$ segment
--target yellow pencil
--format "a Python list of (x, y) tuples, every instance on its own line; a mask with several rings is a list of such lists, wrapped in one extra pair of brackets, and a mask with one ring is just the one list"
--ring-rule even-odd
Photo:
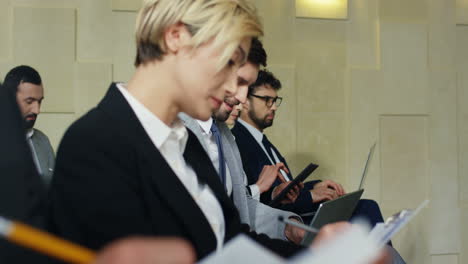
[(49, 256), (57, 258), (70, 263), (85, 264), (89, 264), (93, 262), (95, 258), (95, 253), (89, 249), (80, 246), (29, 226), (15, 221), (8, 220), (0, 216), (0, 236), (2, 236), (6, 239), (17, 244), (34, 250)]

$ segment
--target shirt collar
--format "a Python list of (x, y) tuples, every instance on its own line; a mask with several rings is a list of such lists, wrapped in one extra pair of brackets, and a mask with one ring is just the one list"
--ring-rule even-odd
[(150, 138), (155, 146), (159, 149), (168, 139), (171, 135), (172, 132), (176, 140), (180, 142), (181, 151), (184, 151), (188, 138), (188, 133), (182, 121), (178, 117), (172, 124), (172, 126), (168, 126), (163, 122), (131, 94), (128, 91), (123, 83), (117, 83), (116, 85), (119, 90), (127, 101), (134, 112)]
[(32, 128), (28, 130), (27, 129), (26, 136), (29, 140), (30, 137), (31, 139), (34, 134), (34, 129)]
[(206, 135), (211, 135), (211, 127), (213, 123), (213, 119), (211, 117), (210, 119), (206, 121), (196, 120), (201, 127), (204, 133), (208, 134)]
[(239, 118), (237, 121), (241, 123), (241, 124), (245, 126), (250, 133), (255, 139), (257, 142), (261, 144), (262, 142), (263, 136), (264, 136), (262, 132), (261, 132), (256, 128), (249, 124), (243, 120)]

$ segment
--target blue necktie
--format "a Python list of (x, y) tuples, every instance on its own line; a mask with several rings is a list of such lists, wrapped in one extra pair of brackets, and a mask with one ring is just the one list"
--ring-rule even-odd
[(217, 146), (218, 150), (219, 170), (219, 176), (224, 188), (226, 188), (225, 184), (226, 172), (225, 162), (222, 144), (221, 140), (221, 136), (214, 120), (210, 129), (215, 139)]

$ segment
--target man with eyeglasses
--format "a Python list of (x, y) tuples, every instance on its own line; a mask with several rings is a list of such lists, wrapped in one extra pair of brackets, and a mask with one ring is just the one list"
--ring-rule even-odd
[[(240, 118), (232, 129), (232, 133), (234, 134), (242, 159), (244, 170), (248, 178), (249, 184), (255, 181), (264, 165), (270, 165), (282, 162), (289, 169), (286, 161), (275, 146), (273, 145), (263, 133), (265, 129), (273, 125), (276, 111), (281, 104), (282, 98), (276, 94), (281, 87), (281, 82), (270, 72), (263, 70), (259, 72), (258, 77), (255, 83), (249, 86), (248, 98), (241, 113)], [(298, 197), (294, 203), (278, 205), (280, 209), (291, 211), (301, 215), (316, 211), (319, 204), (322, 202), (335, 199), (345, 194), (343, 187), (339, 184), (330, 180), (323, 181), (312, 181), (306, 182)], [(373, 225), (379, 222), (383, 222), (383, 218), (378, 205), (375, 201), (363, 199), (358, 204), (352, 217), (359, 216), (365, 217)], [(281, 183), (278, 179), (268, 191), (264, 192), (260, 197), (261, 202), (268, 204), (271, 199), (278, 193), (277, 186)], [(281, 171), (284, 177), (289, 180), (293, 180), (290, 171)], [(312, 219), (304, 218), (305, 221)]]

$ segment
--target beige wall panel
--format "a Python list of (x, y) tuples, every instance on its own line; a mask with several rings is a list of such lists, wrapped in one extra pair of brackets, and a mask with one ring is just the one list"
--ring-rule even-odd
[[(422, 201), (428, 197), (429, 190), (428, 163), (428, 117), (424, 116), (381, 116), (380, 121), (380, 142), (381, 186), (381, 204), (384, 216), (388, 217), (394, 213), (404, 208), (416, 208)], [(409, 224), (407, 228), (403, 229), (393, 240), (397, 248), (408, 263), (428, 263), (429, 259), (429, 242), (431, 237), (428, 231), (428, 221), (430, 214), (427, 208)]]
[(432, 260), (431, 264), (458, 264), (458, 255), (454, 254), (452, 255), (435, 255), (431, 256), (431, 260)]
[(382, 58), (383, 83), (380, 87), (379, 95), (380, 113), (389, 114), (427, 114), (427, 89), (428, 84), (427, 55), (427, 30), (426, 25), (390, 23), (382, 23), (381, 28)]
[[(302, 19), (298, 18), (295, 23), (296, 31), (296, 43), (335, 43), (346, 44), (347, 40), (346, 27), (347, 21), (333, 20), (307, 19)], [(319, 53), (321, 50), (315, 50), (315, 47), (310, 47), (304, 50), (297, 50), (296, 55), (301, 58), (305, 53)], [(343, 66), (346, 62), (346, 57), (341, 57), (340, 62)], [(279, 32), (278, 32), (275, 34), (284, 34)]]
[(456, 60), (456, 66), (458, 71), (463, 71), (468, 70), (468, 48), (467, 50), (468, 44), (468, 26), (467, 26), (461, 25), (463, 26), (456, 26), (456, 55), (457, 53)]
[[(380, 150), (382, 203), (383, 215), (387, 217), (404, 208), (415, 208), (424, 200), (428, 197), (429, 190), (428, 163), (428, 117), (424, 116), (381, 116), (380, 121)], [(394, 242), (397, 248), (408, 263), (429, 263), (429, 243), (430, 239), (429, 224), (430, 214), (429, 209), (424, 209), (412, 222), (395, 237)]]
[(312, 174), (311, 179), (331, 179), (346, 185), (347, 181), (345, 171), (346, 164), (345, 145), (346, 134), (345, 129), (345, 121), (342, 114), (330, 114), (326, 115), (322, 114), (318, 115), (311, 114), (299, 109), (298, 117), (297, 138), (298, 149), (297, 158), (302, 168), (310, 162), (313, 162), (321, 166)]
[(137, 11), (141, 8), (143, 0), (111, 0), (112, 2), (112, 9), (118, 11)]
[(461, 237), (461, 248), (460, 259), (459, 263), (468, 263), (468, 226), (465, 224), (468, 223), (468, 204), (465, 203), (461, 205), (461, 223), (465, 223), (462, 226), (460, 237)]
[(270, 65), (269, 70), (282, 82), (282, 89), (278, 92), (279, 96), (283, 97), (283, 101), (279, 109), (277, 110), (275, 120), (273, 126), (265, 131), (269, 138), (278, 148), (286, 159), (290, 168), (296, 176), (302, 168), (298, 166), (295, 156), (297, 150), (296, 146), (297, 126), (297, 97), (295, 85), (295, 71), (294, 67), (290, 66)]
[(112, 62), (112, 50), (114, 30), (111, 7), (109, 1), (81, 0), (81, 4), (78, 10), (77, 19), (77, 61)]
[[(379, 71), (371, 70), (358, 70), (354, 69), (350, 71), (350, 87), (349, 108), (348, 112), (349, 118), (349, 150), (348, 155), (349, 165), (348, 169), (349, 173), (349, 190), (356, 189), (359, 185), (369, 150), (370, 146), (379, 139), (379, 116), (377, 112), (378, 107), (377, 102), (378, 90), (376, 87), (380, 84), (381, 74)], [(379, 143), (376, 147), (368, 172), (365, 183), (365, 190), (364, 197), (380, 200), (380, 149)]]
[(42, 107), (45, 112), (74, 112), (72, 81), (73, 75), (73, 64), (75, 57), (75, 9), (47, 8), (22, 8), (18, 7), (14, 9), (14, 60), (15, 64), (25, 64), (30, 65), (36, 68), (42, 76), (46, 91), (46, 99)]
[(431, 183), (431, 197), (433, 210), (431, 216), (431, 234), (434, 239), (431, 240), (431, 254), (447, 254), (459, 251), (460, 216), (458, 202), (458, 169), (457, 124), (457, 105), (453, 102), (457, 102), (456, 75), (454, 72), (446, 71), (432, 71), (430, 74), (429, 84), (431, 100), (431, 106), (429, 122), (429, 136), (430, 154), (429, 152)]
[(428, 197), (429, 180), (428, 173), (428, 125), (428, 116), (380, 116), (380, 139), (382, 198), (382, 202), (391, 207), (398, 207), (402, 208), (407, 207), (414, 208), (418, 206), (422, 201)]
[(9, 0), (2, 0), (0, 3), (0, 34), (2, 41), (0, 41), (0, 61), (5, 61), (11, 59), (11, 41), (12, 43), (11, 35), (11, 6)]
[(292, 40), (294, 39), (295, 10), (294, 1), (288, 0), (257, 0), (251, 2), (255, 4), (262, 19), (264, 26), (264, 33), (263, 42), (268, 55), (268, 64), (293, 64), (295, 60), (294, 43)]
[(454, 51), (456, 46), (456, 40), (455, 13), (455, 3), (453, 0), (449, 1), (445, 0), (428, 0), (429, 6), (428, 19), (429, 17), (428, 38), (428, 66), (432, 69), (454, 69), (456, 54)]
[(105, 64), (82, 63), (75, 66), (75, 102), (77, 106), (76, 113), (79, 117), (98, 104), (105, 94), (112, 80), (112, 66)]
[(468, 106), (466, 102), (468, 102), (468, 69), (460, 70), (458, 74), (457, 89), (457, 99), (458, 103), (457, 105), (458, 127), (458, 141), (459, 155), (458, 159), (459, 163), (459, 181), (460, 185), (459, 189), (460, 195), (460, 200), (463, 205), (468, 205), (468, 137)]
[(52, 146), (55, 152), (57, 152), (59, 144), (66, 130), (71, 124), (75, 121), (76, 117), (74, 114), (67, 114), (45, 113), (41, 113), (38, 118), (35, 127), (42, 131), (48, 136)]
[(15, 66), (16, 65), (11, 62), (0, 62), (0, 82), (4, 83), (3, 82), (5, 77), (9, 70)]
[(468, 24), (468, 0), (456, 0), (456, 23), (459, 24)]
[(427, 0), (380, 0), (380, 4), (379, 8), (380, 12), (380, 17), (382, 21), (394, 21), (416, 23), (425, 23), (427, 20), (427, 12), (428, 7)]
[(297, 72), (296, 79), (299, 95), (298, 108), (300, 112), (308, 113), (311, 112), (344, 112), (345, 108), (345, 90), (344, 86), (345, 70), (341, 63), (346, 55), (345, 52), (345, 46), (341, 43), (332, 43), (308, 44), (305, 43), (297, 45), (296, 49), (304, 51), (302, 55), (297, 57)]
[(134, 36), (136, 16), (136, 13), (120, 12), (115, 12), (112, 14), (114, 27), (113, 42), (113, 81), (128, 81), (134, 72), (134, 63), (136, 51)]
[(355, 0), (353, 1), (349, 1), (349, 21), (347, 24), (347, 44), (348, 65), (349, 67), (373, 69), (380, 68), (379, 25), (378, 0)]

